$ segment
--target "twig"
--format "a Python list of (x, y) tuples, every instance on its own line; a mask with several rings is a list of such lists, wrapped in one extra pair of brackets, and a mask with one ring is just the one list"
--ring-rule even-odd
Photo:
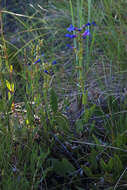
[(117, 188), (120, 181), (125, 173), (127, 169), (127, 167), (126, 167), (121, 175), (118, 180), (116, 184), (115, 185), (113, 190), (117, 190), (115, 189)]
[(106, 145), (102, 144), (104, 145), (100, 144), (90, 143), (88, 142), (76, 141), (71, 140), (71, 142), (79, 144), (85, 144), (83, 145), (87, 144), (86, 145), (94, 146), (98, 146), (108, 148), (119, 150), (125, 152), (127, 152), (127, 150), (122, 149), (117, 147), (115, 147), (108, 145)]

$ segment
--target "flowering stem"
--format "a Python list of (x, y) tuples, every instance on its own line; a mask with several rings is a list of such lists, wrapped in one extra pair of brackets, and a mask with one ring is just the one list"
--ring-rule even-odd
[[(83, 41), (80, 33), (79, 46), (79, 82), (82, 93), (83, 95), (84, 93), (84, 79), (83, 72), (84, 74), (83, 69)], [(84, 96), (82, 96), (82, 103), (84, 106), (84, 99), (83, 101), (84, 97), (83, 99)]]
[[(72, 25), (75, 26), (74, 15), (73, 10), (72, 1), (70, 0), (70, 6), (72, 19)], [(77, 43), (75, 38), (73, 39), (74, 43), (74, 48), (77, 49)], [(78, 66), (78, 58), (77, 54), (75, 54), (76, 62), (76, 66)], [(73, 31), (74, 36), (75, 35), (75, 31)]]
[[(89, 52), (89, 36), (87, 36), (87, 45), (86, 54), (87, 56), (86, 61), (87, 59), (86, 66), (86, 71), (88, 71), (90, 59)], [(91, 0), (88, 0), (88, 23), (90, 23), (91, 17)], [(88, 29), (89, 31), (89, 27), (90, 27), (88, 24)]]

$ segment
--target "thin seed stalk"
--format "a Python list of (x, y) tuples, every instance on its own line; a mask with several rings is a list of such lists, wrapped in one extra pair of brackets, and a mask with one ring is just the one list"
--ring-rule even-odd
[(51, 119), (49, 109), (48, 94), (48, 92), (50, 87), (49, 83), (50, 85), (50, 82), (51, 76), (50, 76), (46, 74), (45, 76), (44, 74), (44, 80), (43, 89), (44, 97), (45, 111), (45, 115), (46, 119), (49, 123), (47, 125), (47, 129), (46, 127), (45, 132), (48, 131), (49, 127), (50, 129), (50, 125)]

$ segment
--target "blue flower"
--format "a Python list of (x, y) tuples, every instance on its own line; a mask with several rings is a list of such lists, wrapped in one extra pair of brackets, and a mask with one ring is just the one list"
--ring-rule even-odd
[(69, 48), (73, 48), (70, 44), (66, 44), (67, 47)]
[[(41, 61), (40, 57), (38, 60), (33, 63), (34, 64), (41, 62)], [(44, 54), (43, 52), (41, 56), (42, 56), (43, 58)]]
[(85, 23), (85, 26), (90, 26), (91, 24), (89, 21), (86, 25)]
[(75, 27), (75, 31), (79, 31), (79, 33), (82, 29), (83, 28), (79, 28)]
[(95, 27), (96, 25), (95, 21), (91, 22), (92, 23), (89, 22), (86, 24), (82, 26), (82, 29), (88, 26), (94, 25)]
[(50, 73), (46, 70), (43, 71), (47, 74), (48, 74)]
[(57, 63), (55, 59), (52, 63), (52, 65), (58, 64)]
[(72, 39), (73, 38), (77, 37), (78, 36), (71, 34), (73, 35), (69, 34), (66, 34), (65, 37), (68, 37)]
[[(53, 75), (54, 73), (50, 71), (49, 72), (46, 70), (44, 70), (44, 74), (45, 73), (49, 75)], [(57, 64), (56, 60), (55, 60), (52, 62), (52, 66), (53, 65)]]
[(82, 35), (85, 40), (86, 36), (89, 36), (90, 34), (90, 33), (89, 29), (86, 29), (84, 33)]
[(91, 24), (95, 26), (97, 26), (94, 20)]
[(71, 32), (75, 30), (75, 27), (71, 24), (69, 28), (67, 28), (67, 31)]
[(33, 63), (34, 64), (41, 62), (41, 61), (40, 57), (38, 60)]

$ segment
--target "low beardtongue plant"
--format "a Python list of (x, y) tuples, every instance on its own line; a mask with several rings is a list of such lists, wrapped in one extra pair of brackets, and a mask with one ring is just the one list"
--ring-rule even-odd
[(49, 112), (48, 106), (49, 108), (48, 97), (48, 93), (50, 89), (51, 91), (51, 85), (53, 72), (52, 70), (53, 66), (57, 64), (56, 60), (52, 61), (51, 63), (43, 61), (44, 54), (42, 54), (41, 57), (34, 62), (33, 65), (35, 65), (39, 63), (41, 63), (42, 67), (43, 81), (43, 94), (44, 102), (46, 110), (46, 113), (48, 117), (49, 120), (50, 118), (50, 116), (48, 110)]
[(84, 25), (80, 28), (75, 27), (71, 24), (67, 29), (68, 33), (64, 36), (71, 39), (76, 39), (76, 45), (77, 43), (79, 48), (74, 47), (69, 44), (67, 44), (67, 48), (68, 47), (73, 49), (75, 53), (78, 58), (78, 63), (75, 68), (79, 70), (78, 73), (78, 79), (80, 88), (82, 92), (82, 103), (85, 107), (86, 101), (86, 94), (84, 92), (84, 77), (83, 73), (84, 75), (83, 67), (84, 69), (83, 62), (83, 48), (84, 38), (85, 40), (87, 36), (90, 36), (90, 26), (96, 26), (96, 23), (94, 22), (88, 22), (88, 23)]
[[(55, 59), (52, 63), (44, 62), (43, 61), (40, 57), (38, 60), (33, 63), (34, 65), (42, 62), (43, 72), (44, 81), (43, 84), (43, 88), (45, 96), (46, 98), (47, 96), (47, 92), (50, 87), (50, 81), (52, 77), (53, 72), (51, 72), (52, 68), (53, 65), (57, 64), (56, 60)], [(43, 54), (40, 56), (42, 57), (45, 55)]]
[[(90, 36), (90, 26), (96, 26), (96, 24), (95, 22), (89, 23), (88, 21), (88, 23), (84, 25), (80, 28), (75, 27), (71, 24), (67, 29), (68, 33), (64, 36), (71, 39), (76, 39), (76, 41), (78, 45), (79, 48), (76, 48), (72, 46), (69, 44), (67, 44), (68, 47), (73, 49), (78, 58), (78, 63), (75, 68), (78, 70), (78, 86), (80, 87), (82, 94), (82, 103), (84, 106), (85, 108), (86, 103), (87, 95), (88, 94), (84, 93), (84, 78), (83, 73), (84, 75), (83, 67), (84, 69), (83, 62), (83, 48), (84, 38), (85, 40), (87, 36)], [(50, 86), (51, 75), (50, 70), (53, 68), (51, 67), (57, 63), (58, 62), (54, 61), (51, 63), (45, 63), (41, 60), (44, 60), (40, 58), (32, 64), (34, 64), (34, 65), (42, 62), (44, 77), (44, 81), (43, 88), (45, 96), (45, 100), (46, 100), (47, 94), (47, 92), (50, 87), (49, 84)], [(42, 58), (44, 55), (45, 54), (42, 54)]]

